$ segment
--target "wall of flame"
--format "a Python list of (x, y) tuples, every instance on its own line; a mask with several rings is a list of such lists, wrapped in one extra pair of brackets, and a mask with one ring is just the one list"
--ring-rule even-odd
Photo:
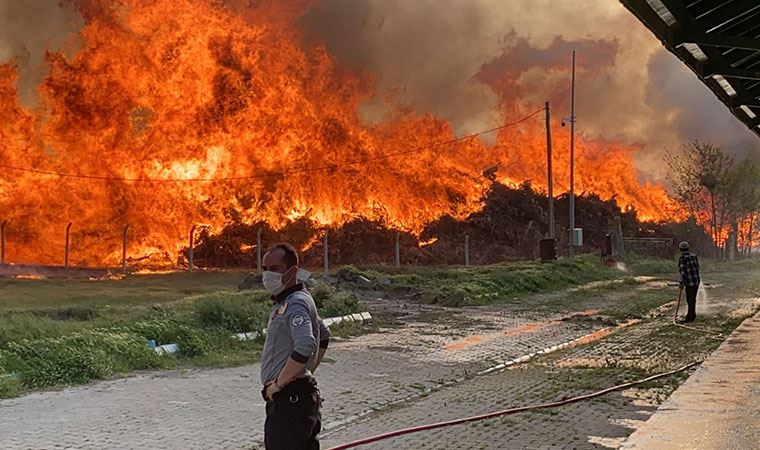
[[(72, 221), (72, 263), (83, 265), (118, 264), (121, 258), (121, 232), (128, 223), (130, 256), (151, 256), (153, 262), (174, 263), (192, 225), (202, 223), (219, 229), (235, 217), (248, 222), (264, 220), (276, 227), (305, 216), (321, 224), (336, 224), (358, 216), (384, 220), (389, 226), (414, 231), (446, 213), (461, 218), (480, 207), (479, 199), (489, 181), (481, 175), (483, 169), (502, 163), (496, 177), (503, 182), (530, 180), (537, 186), (545, 186), (546, 158), (543, 114), (498, 133), (490, 144), (477, 138), (390, 158), (381, 156), (455, 139), (451, 124), (442, 118), (418, 113), (392, 96), (386, 97), (386, 119), (370, 125), (360, 120), (359, 107), (376, 94), (376, 79), (367, 71), (342, 67), (319, 40), (308, 39), (299, 20), (314, 4), (310, 1), (126, 0), (77, 0), (73, 2), (84, 19), (80, 49), (70, 57), (59, 51), (46, 54), (50, 70), (38, 87), (39, 101), (35, 108), (22, 105), (17, 98), (18, 67), (13, 61), (0, 66), (0, 108), (5, 113), (0, 128), (0, 193), (1, 220), (8, 220), (6, 259), (15, 262), (62, 264), (65, 226)], [(577, 142), (577, 191), (594, 192), (637, 210), (643, 219), (658, 220), (680, 215), (661, 185), (639, 182), (634, 160), (637, 147), (580, 137)], [(564, 128), (554, 131), (556, 193), (568, 187), (569, 137)], [(498, 109), (505, 122), (520, 118), (543, 105), (504, 101)], [(83, 177), (50, 175), (11, 169), (7, 166)]]

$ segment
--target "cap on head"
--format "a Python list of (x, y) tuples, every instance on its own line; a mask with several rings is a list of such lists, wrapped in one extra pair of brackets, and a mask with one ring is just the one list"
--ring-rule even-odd
[(690, 247), (689, 248), (689, 243), (685, 241), (681, 241), (679, 245), (679, 249), (682, 251), (688, 251)]

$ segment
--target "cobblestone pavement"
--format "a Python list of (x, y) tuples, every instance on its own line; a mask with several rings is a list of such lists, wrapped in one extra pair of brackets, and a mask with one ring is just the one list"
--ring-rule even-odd
[[(237, 368), (156, 372), (140, 374), (133, 377), (60, 390), (34, 393), (20, 398), (0, 401), (0, 448), (249, 448), (262, 445), (263, 402), (259, 395), (258, 364)], [(326, 399), (323, 412), (324, 429), (328, 430), (381, 407), (419, 397), (429, 390), (457, 382), (476, 372), (513, 358), (588, 334), (600, 326), (557, 320), (538, 322), (531, 318), (515, 318), (491, 309), (461, 309), (447, 315), (439, 315), (331, 345), (325, 362), (318, 372), (320, 387)]]
[[(326, 360), (317, 375), (325, 400), (323, 412), (325, 444), (334, 444), (394, 428), (555, 398), (573, 391), (584, 392), (594, 386), (606, 386), (641, 373), (643, 364), (617, 364), (611, 369), (587, 361), (600, 361), (616, 352), (624, 355), (637, 348), (654, 360), (672, 357), (671, 365), (680, 360), (651, 342), (651, 334), (659, 328), (650, 321), (605, 336), (610, 324), (585, 318), (587, 303), (580, 303), (577, 310), (544, 315), (518, 313), (507, 305), (456, 309), (422, 308), (423, 314), (409, 314), (403, 325), (332, 344)], [(263, 402), (259, 396), (258, 364), (235, 368), (142, 373), (132, 377), (54, 391), (33, 393), (20, 398), (0, 401), (0, 448), (260, 448), (263, 425)], [(645, 420), (654, 407), (629, 396), (617, 394), (587, 403), (400, 438), (376, 448), (585, 448), (619, 443), (635, 421)], [(596, 345), (577, 346), (515, 369), (477, 377), (478, 372), (513, 359), (592, 334), (605, 338)], [(576, 380), (592, 380), (592, 384), (577, 384)]]
[[(612, 396), (551, 410), (532, 412), (402, 436), (361, 447), (368, 449), (455, 449), (596, 448), (596, 444), (589, 443), (589, 435), (601, 440), (618, 440), (631, 432), (625, 428), (632, 420), (646, 420), (654, 406), (637, 406), (620, 394)], [(586, 392), (570, 388), (571, 380), (553, 369), (537, 367), (511, 370), (473, 380), (433, 394), (404, 408), (378, 413), (364, 422), (354, 423), (351, 427), (325, 433), (324, 442), (328, 446), (414, 425), (441, 421), (545, 401), (557, 400), (561, 397)], [(577, 370), (572, 375), (592, 379), (598, 384), (615, 385), (621, 377), (620, 372)]]
[(760, 441), (760, 351), (760, 313), (744, 322), (705, 362), (658, 410), (650, 421), (633, 434), (622, 447), (633, 449), (669, 449), (673, 448), (706, 449), (744, 449), (757, 448)]
[[(614, 333), (588, 345), (580, 345), (495, 374), (475, 378), (448, 389), (437, 391), (400, 409), (381, 410), (345, 427), (328, 431), (323, 436), (328, 446), (414, 425), (436, 422), (514, 407), (560, 400), (645, 377), (654, 372), (660, 372), (681, 367), (692, 361), (696, 355), (685, 351), (668, 354), (666, 348), (673, 341), (660, 339), (664, 327), (667, 331), (670, 318), (662, 316), (640, 324), (619, 328)], [(363, 447), (369, 449), (413, 448), (418, 449), (450, 449), (473, 448), (494, 449), (513, 448), (526, 449), (615, 447), (655, 410), (657, 402), (666, 396), (673, 386), (657, 385), (653, 388), (618, 392), (593, 400), (556, 409), (527, 413), (399, 437)], [(618, 359), (618, 355), (629, 355), (627, 359)]]
[[(515, 407), (572, 397), (677, 368), (704, 357), (718, 344), (702, 334), (695, 334), (671, 326), (673, 290), (666, 284), (648, 283), (634, 288), (640, 290), (663, 289), (661, 305), (637, 321), (612, 329), (610, 334), (597, 332), (597, 340), (546, 356), (506, 371), (472, 379), (448, 389), (437, 391), (402, 408), (377, 411), (345, 427), (327, 431), (322, 437), (328, 446), (411, 426), (442, 421)], [(609, 394), (604, 397), (555, 409), (521, 414), (401, 436), (362, 447), (368, 449), (446, 449), (479, 448), (485, 449), (618, 448), (627, 436), (643, 424), (681, 380), (675, 376), (646, 386)], [(704, 316), (739, 317), (757, 309), (757, 297), (741, 296), (718, 285), (703, 292), (698, 312)]]

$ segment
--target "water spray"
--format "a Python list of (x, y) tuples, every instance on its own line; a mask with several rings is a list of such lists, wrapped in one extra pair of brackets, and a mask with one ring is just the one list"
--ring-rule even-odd
[(679, 291), (677, 303), (673, 319), (672, 324), (678, 327), (707, 334), (708, 334), (707, 338), (722, 341), (726, 338), (722, 333), (715, 334), (715, 332), (707, 329), (689, 326), (677, 322), (678, 314), (680, 307), (681, 300), (683, 291), (683, 287), (679, 287)]

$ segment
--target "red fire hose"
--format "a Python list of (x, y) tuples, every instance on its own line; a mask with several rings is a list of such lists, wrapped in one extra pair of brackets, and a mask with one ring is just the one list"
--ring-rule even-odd
[(485, 414), (446, 421), (398, 430), (374, 436), (339, 445), (331, 448), (328, 450), (340, 450), (353, 448), (375, 442), (407, 434), (440, 428), (452, 426), (465, 423), (472, 422), (530, 411), (542, 409), (558, 407), (602, 396), (608, 393), (648, 382), (675, 374), (689, 369), (702, 362), (696, 361), (675, 370), (651, 376), (641, 380), (625, 383), (589, 394), (579, 396), (556, 402), (517, 407)]

